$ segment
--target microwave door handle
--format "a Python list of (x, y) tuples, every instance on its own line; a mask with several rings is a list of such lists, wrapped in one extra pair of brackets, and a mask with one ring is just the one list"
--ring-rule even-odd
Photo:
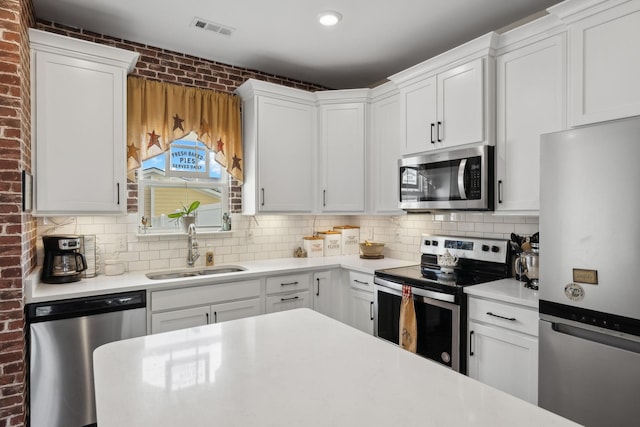
[(459, 166), (458, 171), (458, 188), (461, 200), (465, 200), (467, 199), (464, 182), (465, 172), (466, 167), (467, 159), (462, 159)]

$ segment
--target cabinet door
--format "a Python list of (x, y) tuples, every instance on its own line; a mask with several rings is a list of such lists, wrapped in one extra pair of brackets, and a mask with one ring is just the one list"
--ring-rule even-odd
[(349, 305), (350, 325), (366, 333), (373, 335), (374, 322), (373, 317), (373, 293), (364, 291), (358, 289), (350, 288)]
[(313, 291), (313, 309), (332, 318), (339, 320), (340, 307), (339, 302), (339, 295), (335, 289), (334, 283), (332, 279), (332, 272), (328, 271), (323, 272), (318, 272), (313, 274), (312, 293)]
[(200, 307), (196, 307), (159, 313), (153, 313), (151, 316), (151, 332), (152, 334), (206, 325), (210, 322), (210, 306), (202, 306)]
[(625, 3), (619, 6), (588, 17), (569, 26), (570, 114), (570, 125), (574, 126), (632, 116), (640, 115), (640, 58), (638, 52), (638, 41), (640, 37), (640, 9), (635, 1)]
[(496, 211), (527, 211), (535, 214), (539, 210), (540, 158), (540, 134), (563, 130), (565, 126), (565, 35), (561, 34), (504, 54), (497, 58), (497, 190), (498, 200)]
[(270, 313), (283, 311), (298, 308), (312, 308), (313, 302), (309, 291), (302, 292), (298, 292), (273, 296), (268, 296), (266, 300), (266, 313)]
[(369, 177), (371, 200), (371, 213), (398, 213), (399, 193), (399, 182), (398, 161), (401, 156), (401, 148), (399, 142), (401, 138), (400, 105), (400, 98), (397, 94), (376, 102), (371, 106), (370, 163)]
[(438, 116), (436, 126), (436, 144), (441, 143), (445, 147), (485, 141), (484, 80), (484, 59), (478, 59), (437, 75), (437, 106)]
[(403, 119), (402, 132), (401, 136), (403, 141), (402, 154), (405, 155), (418, 153), (437, 148), (435, 130), (437, 119), (437, 104), (436, 100), (437, 92), (436, 88), (437, 80), (435, 76), (404, 88), (401, 92), (401, 114)]
[(321, 145), (322, 153), (321, 180), (322, 184), (321, 205), (323, 211), (338, 212), (363, 212), (365, 208), (365, 188), (364, 184), (365, 162), (365, 106), (361, 103), (326, 105), (321, 106)]
[(36, 51), (33, 55), (34, 78), (33, 91), (35, 166), (35, 208), (39, 214), (73, 213), (126, 213), (125, 136), (125, 102), (124, 95), (126, 91), (125, 71), (121, 68), (65, 56)]
[(469, 320), (469, 339), (468, 372), (469, 376), (486, 384), (533, 403), (537, 405), (538, 359), (538, 342), (537, 338), (498, 327), (484, 325)]
[(258, 177), (259, 184), (256, 189), (258, 193), (258, 211), (263, 212), (311, 212), (313, 208), (313, 174), (315, 170), (312, 166), (314, 143), (314, 125), (315, 107), (304, 104), (260, 96), (258, 102), (257, 134), (258, 142)]
[(210, 323), (218, 323), (226, 321), (255, 316), (261, 314), (261, 302), (259, 298), (211, 305), (210, 310)]

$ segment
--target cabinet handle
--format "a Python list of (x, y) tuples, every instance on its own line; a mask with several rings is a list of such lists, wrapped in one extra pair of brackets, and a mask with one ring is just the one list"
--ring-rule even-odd
[(491, 312), (487, 312), (486, 314), (490, 316), (496, 317), (499, 318), (506, 320), (512, 321), (516, 321), (517, 319), (514, 317), (507, 317), (495, 314)]
[(214, 311), (214, 323), (217, 323), (217, 313), (218, 312)]
[(117, 186), (117, 203), (119, 206), (120, 202), (120, 184), (118, 181)]
[(369, 286), (369, 283), (367, 282), (361, 281), (356, 279), (352, 280), (356, 283), (357, 283)]
[(470, 351), (469, 354), (470, 356), (474, 356), (473, 345), (473, 339), (474, 331), (470, 331), (469, 336), (469, 347)]
[(326, 190), (323, 190), (323, 207), (326, 207)]
[(444, 124), (440, 121), (438, 121), (437, 124), (437, 140), (438, 142), (442, 142), (441, 132), (442, 128), (442, 124)]
[(261, 206), (264, 206), (265, 204), (265, 193), (264, 188), (261, 188)]
[(317, 280), (317, 289), (316, 296), (319, 296), (320, 294), (320, 278), (315, 279)]
[(281, 283), (281, 286), (285, 286), (296, 285), (300, 283), (297, 281), (293, 282), (285, 283)]
[(435, 144), (434, 134), (435, 124), (433, 123), (430, 124), (431, 129), (430, 142), (433, 144)]
[(209, 322), (209, 313), (205, 313), (206, 319), (206, 323), (208, 326)]
[(281, 302), (289, 301), (299, 299), (299, 296), (293, 296), (295, 297), (285, 298), (281, 298)]
[(499, 180), (498, 183), (498, 203), (502, 203), (502, 180)]
[(370, 320), (374, 320), (374, 315), (373, 311), (374, 311), (373, 309), (374, 303), (372, 300), (370, 303)]

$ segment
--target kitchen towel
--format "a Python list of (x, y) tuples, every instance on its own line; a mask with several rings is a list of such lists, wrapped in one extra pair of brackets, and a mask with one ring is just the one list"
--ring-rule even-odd
[(407, 285), (403, 285), (402, 290), (402, 298), (400, 310), (399, 327), (399, 345), (403, 348), (414, 353), (416, 352), (417, 346), (417, 324), (411, 286)]

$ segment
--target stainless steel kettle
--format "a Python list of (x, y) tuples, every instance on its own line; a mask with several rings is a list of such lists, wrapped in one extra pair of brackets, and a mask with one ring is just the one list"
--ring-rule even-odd
[(537, 244), (532, 244), (531, 250), (522, 252), (515, 261), (515, 267), (516, 273), (520, 278), (520, 280), (526, 282), (526, 286), (536, 290), (539, 288), (539, 249)]

